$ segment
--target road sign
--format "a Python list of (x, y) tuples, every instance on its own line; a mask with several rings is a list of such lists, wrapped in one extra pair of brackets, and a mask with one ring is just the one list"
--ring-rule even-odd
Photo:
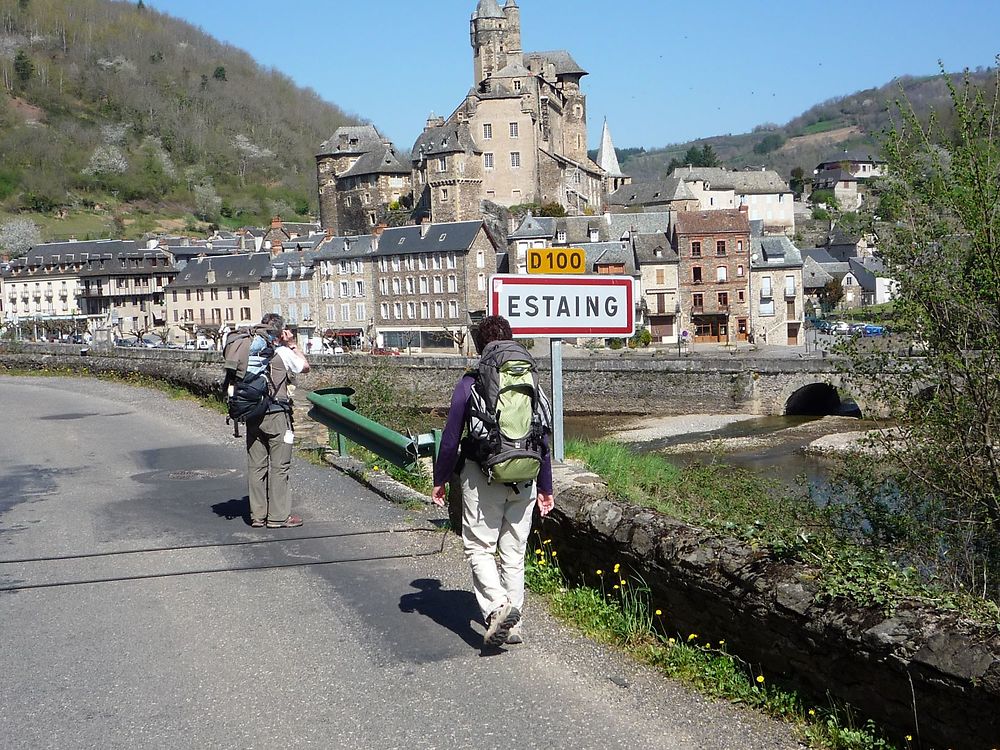
[(547, 248), (528, 248), (527, 253), (527, 270), (529, 274), (584, 274), (586, 270), (586, 253), (582, 248), (564, 247), (551, 247)]
[(508, 319), (515, 336), (560, 338), (570, 336), (631, 337), (635, 329), (633, 280), (629, 277), (617, 276), (585, 276), (495, 275), (490, 278), (489, 306), (491, 314), (499, 314)]

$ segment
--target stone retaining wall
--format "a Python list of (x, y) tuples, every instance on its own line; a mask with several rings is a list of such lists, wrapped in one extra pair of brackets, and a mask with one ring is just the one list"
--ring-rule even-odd
[(682, 634), (697, 633), (701, 643), (725, 641), (729, 650), (773, 680), (777, 676), (821, 700), (828, 693), (851, 704), (901, 737), (913, 735), (911, 747), (989, 750), (1000, 744), (1000, 632), (965, 621), (955, 612), (946, 612), (913, 602), (902, 605), (892, 614), (819, 597), (815, 570), (778, 561), (738, 541), (727, 539), (611, 498), (599, 477), (568, 465), (556, 470), (557, 509), (542, 521), (542, 532), (559, 552), (560, 565), (570, 578), (601, 586), (595, 570), (610, 570), (617, 561), (625, 570), (638, 573), (650, 588), (652, 607), (662, 609), (668, 630)]

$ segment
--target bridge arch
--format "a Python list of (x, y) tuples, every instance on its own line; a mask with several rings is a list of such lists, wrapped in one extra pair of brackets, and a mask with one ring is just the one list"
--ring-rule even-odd
[(866, 412), (865, 404), (846, 388), (842, 378), (837, 375), (831, 375), (819, 380), (815, 375), (804, 374), (803, 377), (793, 379), (782, 390), (775, 404), (783, 415), (800, 415), (819, 416), (834, 415), (862, 417)]

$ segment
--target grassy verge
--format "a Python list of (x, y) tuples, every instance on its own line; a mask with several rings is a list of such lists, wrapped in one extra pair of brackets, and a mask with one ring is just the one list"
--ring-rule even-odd
[(611, 493), (625, 501), (653, 509), (690, 524), (706, 528), (767, 550), (777, 558), (802, 563), (818, 570), (817, 579), (822, 595), (831, 598), (841, 597), (862, 606), (877, 606), (889, 614), (904, 600), (917, 600), (945, 610), (958, 611), (981, 623), (1000, 628), (1000, 608), (996, 603), (949, 587), (946, 582), (923, 580), (913, 567), (896, 562), (885, 550), (860, 546), (836, 527), (834, 508), (821, 507), (805, 493), (796, 494), (751, 471), (726, 465), (700, 464), (679, 468), (657, 454), (635, 454), (625, 445), (608, 441), (567, 441), (566, 455), (581, 460), (590, 469), (607, 480)]
[(666, 675), (692, 686), (708, 696), (748, 706), (794, 724), (798, 733), (811, 747), (832, 750), (895, 750), (896, 746), (887, 741), (871, 721), (859, 726), (849, 708), (832, 703), (826, 707), (809, 705), (795, 692), (770, 684), (766, 675), (727, 652), (725, 641), (712, 642), (696, 633), (670, 635), (669, 614), (650, 606), (648, 589), (640, 578), (625, 575), (619, 564), (609, 565), (608, 570), (595, 571), (604, 583), (600, 589), (569, 584), (559, 569), (557, 552), (548, 540), (538, 538), (534, 548), (528, 550), (526, 585), (545, 599), (556, 617), (597, 641), (622, 649), (638, 660), (656, 668)]

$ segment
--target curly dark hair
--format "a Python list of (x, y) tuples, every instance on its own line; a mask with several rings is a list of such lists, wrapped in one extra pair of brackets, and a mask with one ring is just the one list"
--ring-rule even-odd
[(513, 336), (510, 325), (507, 319), (502, 316), (497, 315), (495, 316), (488, 316), (483, 319), (473, 333), (473, 339), (478, 352), (481, 354), (486, 345), (494, 341), (512, 340)]

